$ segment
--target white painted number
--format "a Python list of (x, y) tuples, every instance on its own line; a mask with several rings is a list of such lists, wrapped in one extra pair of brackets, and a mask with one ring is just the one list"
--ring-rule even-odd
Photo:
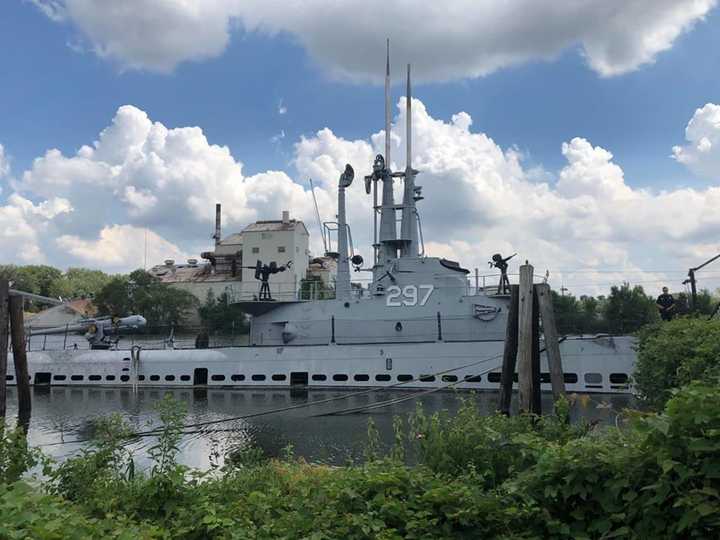
[(434, 289), (434, 285), (420, 285), (419, 289), (424, 289), (427, 291), (426, 293), (423, 297), (420, 303), (421, 306), (424, 306), (427, 302), (430, 296)]
[[(397, 286), (391, 286), (387, 288), (386, 305), (389, 307), (412, 306), (417, 305), (419, 300), (420, 306), (424, 306), (427, 302), (434, 289), (434, 285), (421, 285), (417, 287), (412, 284), (401, 289)], [(419, 299), (418, 288), (423, 292), (424, 290), (424, 295)]]
[(387, 290), (388, 294), (386, 298), (386, 306), (394, 307), (398, 307), (402, 305), (402, 303), (396, 300), (402, 293), (401, 289), (397, 286), (390, 286)]

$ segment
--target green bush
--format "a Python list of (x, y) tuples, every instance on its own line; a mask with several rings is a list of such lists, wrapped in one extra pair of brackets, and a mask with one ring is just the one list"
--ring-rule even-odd
[(635, 388), (641, 398), (649, 405), (660, 410), (671, 395), (672, 390), (696, 380), (708, 380), (720, 374), (720, 320), (707, 320), (695, 318), (680, 318), (673, 321), (646, 327), (639, 334), (638, 357), (634, 375)]
[(426, 416), (420, 406), (410, 418), (411, 433), (407, 437), (415, 446), (419, 462), (437, 473), (455, 476), (465, 474), (471, 469), (486, 488), (496, 487), (513, 475), (533, 465), (537, 458), (537, 450), (549, 442), (565, 443), (569, 440), (583, 436), (588, 428), (583, 424), (573, 427), (565, 421), (566, 407), (560, 407), (558, 415), (535, 417), (527, 415), (508, 417), (498, 414), (486, 416), (473, 400), (465, 400), (457, 413), (451, 416), (445, 411)]
[(720, 390), (714, 385), (692, 384), (680, 391), (669, 401), (663, 414), (638, 415), (630, 424), (628, 431), (574, 440), (565, 445), (546, 445), (536, 465), (509, 482), (506, 488), (521, 500), (533, 502), (544, 515), (535, 532), (544, 537), (569, 538), (717, 538), (720, 531)]
[[(117, 417), (98, 423), (94, 446), (54, 469), (49, 482), (34, 488), (20, 482), (0, 483), (0, 538), (236, 538), (247, 539), (286, 538), (341, 539), (522, 538), (718, 538), (720, 527), (720, 386), (695, 382), (674, 393), (662, 414), (630, 412), (624, 429), (573, 427), (565, 422), (567, 407), (561, 402), (556, 418), (484, 416), (469, 402), (464, 403), (457, 415), (424, 415), (420, 408), (406, 428), (396, 420), (396, 442), (382, 458), (373, 434), (366, 464), (341, 467), (311, 465), (299, 460), (247, 460), (198, 473), (177, 464), (175, 458), (184, 412), (168, 398), (158, 405), (164, 425), (154, 432), (158, 437), (149, 453), (154, 465), (146, 471), (134, 471), (133, 456), (123, 448), (128, 429)], [(405, 465), (405, 450), (415, 450), (418, 465)]]

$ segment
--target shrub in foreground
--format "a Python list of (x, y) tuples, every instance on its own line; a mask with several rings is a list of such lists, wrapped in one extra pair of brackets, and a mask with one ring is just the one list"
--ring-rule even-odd
[[(311, 465), (297, 460), (253, 461), (197, 473), (174, 462), (183, 417), (166, 401), (161, 412), (166, 423), (150, 453), (156, 465), (145, 472), (133, 470), (131, 457), (122, 450), (122, 439), (112, 434), (124, 429), (110, 421), (98, 446), (56, 467), (49, 484), (42, 485), (64, 496), (50, 496), (19, 483), (0, 485), (0, 513), (5, 519), (0, 537), (61, 538), (123, 537), (124, 531), (137, 538), (311, 538), (315, 539), (486, 538), (668, 538), (717, 538), (720, 532), (720, 385), (693, 383), (674, 393), (662, 414), (632, 413), (623, 429), (593, 430), (568, 426), (558, 419), (483, 417), (469, 401), (456, 416), (415, 414), (406, 432), (398, 431), (395, 447), (386, 455), (360, 465), (337, 467)], [(404, 451), (415, 445), (417, 465), (410, 467), (403, 462)]]
[(669, 322), (645, 327), (639, 334), (637, 365), (633, 376), (636, 389), (640, 396), (647, 404), (656, 409), (661, 409), (670, 397), (673, 389), (683, 386), (695, 380), (708, 381), (720, 374), (720, 320), (709, 320), (694, 318), (679, 318)]

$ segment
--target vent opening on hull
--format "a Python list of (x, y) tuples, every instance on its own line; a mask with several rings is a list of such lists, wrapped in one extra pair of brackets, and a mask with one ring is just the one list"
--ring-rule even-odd
[(36, 372), (34, 376), (34, 385), (51, 385), (51, 379), (52, 375), (48, 372)]
[(197, 386), (207, 385), (208, 381), (208, 368), (195, 368), (194, 373), (193, 384)]

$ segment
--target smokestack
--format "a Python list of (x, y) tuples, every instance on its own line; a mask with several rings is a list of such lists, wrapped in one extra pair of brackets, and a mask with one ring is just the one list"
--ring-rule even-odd
[(213, 236), (216, 248), (219, 244), (221, 239), (221, 204), (217, 202), (216, 207), (215, 228), (215, 232)]
[(282, 223), (287, 225), (290, 222), (289, 211), (285, 210), (286, 211), (282, 211)]

